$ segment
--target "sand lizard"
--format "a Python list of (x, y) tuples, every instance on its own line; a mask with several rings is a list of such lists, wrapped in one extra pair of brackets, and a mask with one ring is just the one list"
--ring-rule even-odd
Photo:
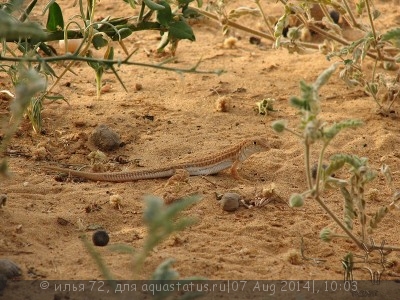
[(215, 174), (223, 170), (230, 168), (232, 176), (237, 179), (240, 179), (237, 169), (241, 163), (255, 153), (266, 151), (270, 148), (265, 138), (255, 138), (246, 140), (232, 147), (217, 153), (206, 157), (186, 162), (179, 163), (169, 166), (151, 169), (147, 169), (131, 171), (103, 173), (94, 173), (75, 170), (53, 166), (43, 166), (43, 168), (66, 173), (75, 176), (95, 181), (120, 182), (126, 182), (147, 179), (151, 179), (169, 177), (173, 176), (177, 170), (182, 169), (187, 171), (190, 176), (207, 175)]

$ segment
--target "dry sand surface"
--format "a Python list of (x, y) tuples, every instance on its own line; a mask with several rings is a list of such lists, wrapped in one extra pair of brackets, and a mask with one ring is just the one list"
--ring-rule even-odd
[[(20, 127), (8, 150), (11, 178), (1, 181), (1, 192), (8, 195), (7, 205), (0, 211), (0, 255), (20, 264), (24, 279), (102, 279), (102, 274), (79, 238), (84, 233), (91, 237), (92, 232), (88, 228), (102, 227), (110, 233), (110, 245), (124, 244), (140, 249), (146, 236), (146, 227), (143, 222), (144, 196), (150, 194), (172, 198), (182, 195), (201, 194), (202, 200), (181, 214), (198, 219), (197, 224), (172, 236), (158, 246), (146, 260), (142, 273), (134, 275), (131, 256), (113, 251), (108, 247), (96, 248), (117, 279), (148, 278), (161, 262), (172, 256), (176, 261), (174, 266), (182, 277), (195, 275), (215, 279), (343, 279), (342, 259), (347, 252), (364, 255), (350, 240), (339, 239), (327, 244), (318, 239), (321, 230), (328, 225), (340, 233), (340, 229), (316, 203), (309, 201), (300, 209), (291, 209), (287, 204), (291, 193), (304, 191), (306, 187), (303, 147), (299, 140), (288, 133), (278, 135), (271, 128), (271, 122), (284, 118), (293, 129), (298, 126), (299, 116), (287, 101), (292, 95), (299, 95), (299, 80), (311, 82), (332, 63), (318, 52), (302, 55), (290, 54), (284, 49), (273, 49), (270, 42), (263, 40), (261, 46), (250, 44), (248, 34), (234, 30), (237, 41), (232, 48), (224, 48), (220, 25), (212, 21), (200, 21), (193, 24), (197, 42), (181, 41), (174, 61), (169, 67), (190, 68), (201, 58), (200, 70), (223, 69), (227, 72), (219, 76), (208, 74), (182, 74), (135, 66), (120, 66), (117, 70), (128, 90), (127, 94), (111, 72), (106, 72), (102, 78), (106, 86), (100, 100), (96, 99), (94, 72), (84, 63), (79, 63), (72, 69), (79, 75), (67, 74), (54, 91), (64, 95), (69, 104), (61, 101), (45, 104), (43, 112), (44, 134), (34, 134), (27, 119)], [(97, 149), (87, 139), (99, 124), (106, 124), (120, 135), (123, 146), (107, 153), (109, 171), (128, 170), (143, 167), (155, 167), (203, 156), (223, 149), (250, 137), (259, 136), (267, 138), (272, 149), (252, 156), (244, 163), (240, 171), (246, 182), (237, 181), (227, 172), (205, 177), (190, 177), (189, 182), (165, 186), (166, 178), (124, 183), (114, 183), (70, 180), (58, 182), (54, 173), (42, 170), (41, 165), (89, 165), (88, 154)], [(340, 133), (327, 150), (326, 159), (334, 153), (348, 153), (368, 158), (373, 169), (378, 170), (383, 162), (392, 168), (395, 187), (399, 181), (399, 157), (400, 129), (398, 114), (388, 117), (376, 114), (376, 104), (359, 88), (350, 89), (339, 79), (337, 71), (327, 85), (321, 89), (322, 116), (328, 123), (356, 117), (365, 123), (362, 127)], [(234, 212), (222, 211), (215, 194), (235, 191), (251, 201), (263, 188), (274, 186), (275, 200), (261, 207), (241, 208)], [(129, 50), (140, 47), (132, 59), (138, 62), (154, 64), (166, 59), (154, 56), (158, 33), (139, 32), (125, 41)], [(394, 211), (382, 221), (373, 237), (376, 242), (399, 246), (400, 212)], [(381, 175), (368, 188), (367, 208), (370, 216), (381, 206), (389, 203), (391, 192)], [(400, 24), (396, 1), (377, 1), (376, 6), (385, 17), (376, 23), (380, 31)], [(100, 1), (97, 16), (121, 16), (127, 5), (121, 1)], [(326, 204), (341, 217), (344, 202), (336, 190), (324, 193)], [(264, 116), (254, 111), (256, 102), (269, 97), (275, 99), (274, 112)], [(395, 263), (383, 274), (385, 279), (398, 279), (400, 257), (398, 251), (386, 256)], [(269, 0), (264, 5), (270, 15), (281, 15), (281, 6)], [(67, 17), (77, 13), (71, 1), (58, 1)], [(122, 199), (120, 210), (109, 204), (110, 195), (119, 195)], [(216, 104), (222, 97), (228, 102), (228, 112), (216, 111)], [(353, 274), (356, 279), (370, 279), (370, 274), (364, 270), (355, 270)], [(319, 263), (301, 258), (301, 236), (304, 240), (305, 257), (325, 260)], [(1, 88), (11, 88), (5, 73), (0, 73)], [(2, 116), (6, 115), (9, 100), (1, 99)], [(116, 56), (124, 57), (121, 48), (116, 44)], [(237, 7), (246, 3), (235, 1), (229, 7)], [(254, 26), (250, 18), (244, 18), (243, 23)], [(373, 62), (367, 59), (364, 63), (372, 69)], [(393, 77), (397, 71), (384, 71)], [(55, 66), (56, 72), (61, 72), (62, 66)], [(395, 103), (393, 108), (397, 113), (400, 107)]]

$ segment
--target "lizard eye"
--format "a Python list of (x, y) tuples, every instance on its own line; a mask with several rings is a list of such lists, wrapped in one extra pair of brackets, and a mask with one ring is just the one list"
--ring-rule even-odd
[(257, 141), (253, 141), (253, 144), (256, 145), (257, 145)]

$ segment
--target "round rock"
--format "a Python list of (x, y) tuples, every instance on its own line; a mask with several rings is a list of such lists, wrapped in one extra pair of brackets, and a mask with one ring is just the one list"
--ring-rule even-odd
[(95, 232), (92, 237), (93, 244), (96, 246), (105, 246), (108, 244), (109, 240), (109, 236), (107, 232), (103, 230), (99, 230)]
[(9, 279), (21, 276), (22, 273), (21, 270), (17, 264), (12, 261), (8, 259), (0, 259), (0, 274), (5, 276), (5, 277)]
[(239, 204), (241, 197), (242, 196), (236, 193), (228, 192), (223, 195), (220, 201), (220, 204), (223, 210), (225, 211), (232, 212), (238, 209), (239, 208)]
[(111, 128), (106, 125), (103, 124), (96, 127), (90, 136), (90, 140), (95, 146), (101, 150), (106, 151), (114, 150), (115, 149), (119, 147), (123, 144), (118, 134), (111, 129)]

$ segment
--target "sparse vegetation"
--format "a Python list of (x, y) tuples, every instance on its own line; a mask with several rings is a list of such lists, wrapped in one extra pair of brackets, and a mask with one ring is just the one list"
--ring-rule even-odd
[[(304, 149), (304, 155), (305, 173), (307, 181), (307, 190), (301, 193), (296, 193), (291, 196), (289, 201), (290, 207), (302, 207), (308, 199), (314, 199), (329, 216), (359, 248), (367, 254), (375, 250), (384, 251), (400, 251), (400, 247), (388, 246), (383, 242), (380, 246), (375, 245), (370, 235), (377, 228), (380, 221), (391, 211), (398, 207), (400, 200), (399, 193), (393, 184), (389, 167), (385, 164), (381, 169), (392, 191), (392, 199), (388, 200), (386, 205), (379, 208), (372, 217), (368, 217), (367, 212), (366, 185), (374, 180), (377, 175), (375, 171), (369, 167), (367, 158), (349, 154), (336, 154), (330, 157), (330, 162), (329, 166), (324, 166), (325, 152), (332, 140), (343, 130), (360, 126), (362, 122), (358, 120), (346, 120), (329, 125), (320, 118), (321, 105), (319, 94), (320, 88), (326, 83), (337, 68), (336, 63), (322, 73), (313, 84), (308, 84), (302, 81), (300, 84), (301, 96), (290, 98), (290, 104), (298, 110), (301, 117), (298, 129), (290, 129), (284, 120), (275, 121), (272, 126), (275, 131), (280, 133), (287, 131), (301, 139)], [(343, 220), (334, 213), (326, 204), (322, 194), (328, 189), (337, 189), (343, 197)], [(321, 240), (329, 242), (336, 238), (343, 238), (343, 236), (335, 234), (330, 228), (323, 228), (320, 235)], [(312, 147), (320, 146), (315, 176), (312, 175)], [(347, 171), (351, 175), (347, 178), (342, 178), (333, 175), (349, 166)], [(360, 237), (353, 233), (355, 218), (358, 218)]]
[[(162, 37), (162, 41), (158, 47), (158, 51), (163, 51), (169, 44), (173, 56), (180, 40), (185, 39), (195, 42), (195, 36), (192, 29), (186, 22), (186, 17), (190, 11), (189, 6), (192, 0), (178, 2), (171, 4), (165, 1), (155, 2), (148, 0), (138, 3), (134, 1), (125, 1), (128, 10), (140, 6), (140, 12), (138, 16), (124, 17), (107, 17), (97, 22), (96, 0), (88, 0), (86, 6), (82, 0), (76, 2), (79, 13), (69, 20), (64, 20), (62, 9), (55, 1), (49, 1), (43, 10), (43, 14), (47, 14), (46, 28), (42, 27), (39, 23), (29, 20), (30, 13), (37, 7), (37, 1), (33, 1), (24, 6), (24, 1), (11, 0), (0, 5), (0, 40), (2, 44), (0, 56), (0, 72), (7, 73), (15, 90), (22, 86), (28, 88), (40, 86), (30, 97), (29, 102), (23, 101), (22, 111), (15, 112), (12, 120), (12, 131), (16, 128), (22, 115), (27, 115), (35, 132), (40, 133), (42, 129), (42, 119), (41, 114), (45, 100), (52, 101), (64, 99), (62, 95), (54, 94), (53, 90), (68, 71), (75, 74), (73, 66), (77, 61), (85, 61), (95, 72), (97, 97), (100, 97), (102, 75), (105, 70), (111, 70), (122, 86), (126, 90), (116, 68), (121, 65), (135, 65), (143, 67), (148, 67), (183, 73), (203, 73), (220, 74), (222, 70), (210, 71), (198, 71), (199, 62), (195, 65), (186, 69), (180, 69), (166, 66), (167, 61), (159, 65), (138, 63), (131, 60), (137, 49), (129, 52), (123, 41), (135, 32), (140, 31), (159, 31)], [(53, 47), (48, 46), (47, 42), (62, 40), (65, 46), (66, 54), (58, 55)], [(114, 42), (117, 42), (127, 56), (123, 59), (114, 59)], [(93, 49), (105, 48), (103, 58), (94, 58), (91, 53)], [(66, 66), (58, 75), (51, 65), (58, 62)], [(3, 174), (6, 169), (6, 162), (3, 161)], [(67, 45), (75, 40), (74, 48)], [(3, 144), (7, 142), (12, 133), (10, 132)], [(156, 20), (151, 20), (152, 15), (156, 15)], [(30, 74), (30, 79), (26, 80), (26, 74)], [(2, 91), (13, 95), (13, 91)], [(68, 49), (74, 49), (73, 53), (67, 52)], [(20, 103), (22, 99), (16, 99), (16, 103)], [(171, 5), (176, 8), (172, 10)], [(48, 86), (53, 81), (52, 86)]]
[[(318, 51), (329, 59), (343, 62), (342, 69), (339, 74), (340, 78), (350, 87), (362, 86), (377, 104), (378, 112), (386, 116), (394, 114), (394, 105), (400, 93), (400, 80), (398, 75), (394, 76), (387, 73), (377, 73), (378, 64), (382, 64), (385, 70), (395, 70), (400, 60), (400, 28), (390, 28), (384, 32), (379, 32), (375, 24), (376, 20), (383, 17), (371, 0), (360, 0), (353, 4), (346, 0), (340, 1), (290, 1), (282, 0), (283, 14), (277, 19), (273, 16), (269, 15), (262, 2), (256, 1), (256, 8), (242, 6), (227, 13), (224, 0), (220, 0), (211, 3), (208, 10), (196, 8), (199, 13), (212, 19), (220, 21), (224, 35), (229, 35), (229, 28), (238, 29), (273, 42), (276, 48), (284, 47), (291, 53), (307, 54), (311, 51)], [(256, 30), (238, 23), (238, 18), (249, 15), (261, 18), (265, 25), (265, 31)], [(345, 27), (353, 29), (358, 32), (359, 39), (348, 40), (343, 34)], [(372, 59), (374, 68), (371, 73), (363, 63), (367, 58)], [(317, 34), (323, 38), (316, 42), (312, 41), (312, 35)]]
[[(321, 74), (314, 83), (300, 82), (301, 96), (290, 98), (290, 103), (300, 114), (299, 128), (290, 128), (284, 120), (275, 121), (272, 126), (277, 133), (288, 132), (299, 138), (304, 148), (304, 158), (306, 190), (295, 193), (288, 199), (291, 207), (304, 207), (310, 199), (319, 204), (342, 232), (336, 233), (331, 225), (321, 229), (320, 239), (325, 242), (344, 238), (353, 242), (361, 254), (347, 253), (340, 256), (346, 280), (353, 280), (352, 271), (357, 264), (371, 262), (379, 267), (380, 277), (389, 264), (387, 257), (391, 251), (400, 251), (397, 245), (386, 245), (384, 240), (375, 245), (374, 233), (379, 230), (380, 222), (389, 216), (393, 210), (399, 208), (400, 194), (392, 178), (390, 167), (384, 164), (379, 175), (369, 164), (368, 158), (355, 155), (351, 153), (333, 155), (326, 166), (326, 150), (342, 130), (358, 128), (364, 122), (353, 119), (327, 124), (320, 116), (321, 106), (320, 89), (337, 70), (341, 79), (350, 87), (361, 87), (376, 103), (378, 114), (385, 116), (396, 116), (400, 89), (400, 75), (392, 72), (400, 61), (400, 28), (390, 28), (384, 32), (378, 32), (375, 22), (381, 15), (370, 0), (360, 0), (354, 7), (346, 0), (339, 3), (334, 1), (282, 1), (283, 14), (274, 20), (263, 7), (265, 3), (255, 0), (256, 8), (241, 7), (227, 13), (224, 1), (210, 2), (207, 10), (192, 7), (194, 0), (179, 0), (174, 2), (145, 0), (140, 2), (125, 0), (127, 9), (140, 7), (139, 15), (130, 17), (108, 17), (98, 20), (96, 13), (96, 0), (88, 0), (87, 5), (81, 0), (77, 1), (77, 16), (65, 21), (61, 7), (54, 1), (49, 1), (43, 12), (47, 17), (46, 29), (28, 18), (37, 4), (36, 0), (25, 6), (22, 1), (10, 1), (0, 5), (0, 39), (2, 43), (0, 58), (0, 71), (8, 75), (13, 89), (0, 91), (14, 97), (10, 107), (11, 120), (0, 125), (4, 133), (0, 142), (0, 153), (4, 153), (24, 116), (28, 117), (35, 132), (40, 133), (42, 129), (42, 109), (46, 102), (63, 99), (63, 95), (55, 94), (53, 90), (68, 71), (74, 73), (74, 63), (85, 62), (95, 71), (97, 98), (101, 96), (102, 74), (107, 70), (112, 72), (123, 88), (127, 90), (117, 70), (120, 65), (133, 65), (183, 73), (222, 74), (222, 70), (202, 71), (198, 69), (201, 60), (188, 68), (182, 69), (167, 65), (169, 59), (157, 65), (134, 62), (133, 58), (137, 49), (128, 50), (124, 42), (134, 33), (140, 31), (158, 31), (161, 37), (157, 50), (162, 52), (169, 46), (171, 55), (175, 55), (180, 40), (196, 41), (194, 32), (185, 20), (199, 13), (222, 23), (223, 34), (227, 35), (232, 27), (271, 41), (276, 48), (283, 47), (292, 53), (307, 53), (318, 51), (335, 63)], [(178, 214), (199, 200), (194, 198), (187, 199), (165, 206), (160, 198), (148, 197), (144, 217), (148, 232), (142, 248), (137, 250), (125, 245), (119, 245), (115, 250), (129, 253), (134, 257), (132, 279), (139, 278), (145, 262), (156, 246), (174, 232), (183, 230), (193, 224), (193, 220), (185, 218), (177, 219)], [(393, 196), (375, 211), (370, 211), (366, 188), (380, 176), (384, 177)], [(173, 259), (167, 259), (161, 263), (150, 279), (171, 280), (179, 279), (179, 275), (172, 267)], [(106, 263), (84, 236), (83, 242), (105, 278), (115, 280)], [(328, 189), (343, 198), (343, 211), (341, 217), (325, 204), (324, 197)], [(253, 29), (239, 24), (239, 18), (247, 15), (260, 18), (265, 24), (265, 31)], [(278, 101), (266, 96), (254, 107), (258, 114), (269, 115)], [(46, 42), (64, 40), (65, 49), (69, 49), (73, 40), (80, 40), (73, 51), (59, 56)], [(324, 260), (304, 257), (302, 240), (301, 257), (291, 250), (287, 252), (286, 261), (293, 265), (299, 265), (301, 259), (320, 262)], [(363, 36), (356, 40), (346, 40), (339, 25), (353, 27)], [(221, 97), (216, 105), (217, 112), (230, 112), (231, 108), (227, 99)], [(125, 59), (116, 59), (114, 54), (116, 43), (124, 51)], [(324, 39), (317, 43), (307, 41), (307, 36), (316, 33)], [(105, 48), (103, 58), (95, 58), (91, 50)], [(313, 176), (313, 150), (318, 147), (317, 165)], [(0, 173), (7, 174), (7, 162), (2, 158)], [(374, 263), (368, 255), (375, 250), (380, 258)], [(317, 6), (323, 16), (317, 20), (312, 9)], [(55, 63), (62, 63), (61, 72), (56, 71), (53, 67)], [(370, 71), (363, 63), (367, 60), (371, 61), (373, 67)], [(341, 18), (339, 23), (332, 11), (338, 12)], [(378, 68), (381, 64), (384, 70), (379, 74)], [(374, 277), (374, 270), (365, 266)], [(119, 209), (120, 204), (115, 202), (115, 207)], [(196, 1), (197, 6), (201, 6), (201, 1)]]
[[(150, 257), (151, 253), (155, 247), (161, 243), (172, 234), (184, 230), (197, 222), (194, 218), (179, 217), (178, 215), (187, 208), (195, 204), (200, 200), (200, 196), (195, 196), (183, 199), (167, 206), (163, 202), (163, 200), (154, 196), (149, 196), (145, 198), (146, 206), (143, 216), (148, 232), (141, 249), (134, 249), (127, 245), (115, 245), (109, 248), (117, 252), (133, 255), (132, 277), (129, 279), (141, 280), (145, 279), (141, 276), (144, 263), (146, 258)], [(85, 246), (101, 271), (104, 277), (112, 284), (114, 289), (117, 289), (115, 278), (104, 260), (84, 234), (82, 240)], [(149, 279), (163, 281), (176, 280), (180, 279), (179, 273), (171, 267), (175, 261), (172, 257), (160, 263)], [(173, 289), (168, 292), (164, 291), (156, 291), (153, 297), (156, 299), (166, 299), (171, 294), (175, 294)], [(183, 298), (201, 296), (194, 292), (179, 296)], [(190, 277), (182, 280), (200, 280), (205, 279), (200, 277)]]

